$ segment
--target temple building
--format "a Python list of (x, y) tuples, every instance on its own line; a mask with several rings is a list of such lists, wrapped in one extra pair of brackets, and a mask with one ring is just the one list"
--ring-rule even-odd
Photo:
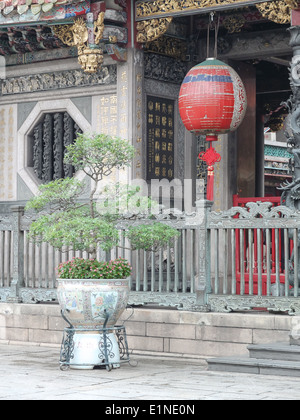
[[(296, 7), (296, 1), (260, 1), (234, 0), (184, 2), (132, 0), (81, 1), (63, 0), (3, 0), (0, 4), (0, 53), (1, 63), (0, 206), (4, 209), (14, 203), (23, 203), (37, 193), (38, 184), (73, 174), (71, 168), (63, 165), (64, 148), (73, 141), (77, 132), (102, 132), (126, 138), (134, 145), (136, 152), (131, 172), (125, 175), (128, 179), (155, 180), (179, 180), (182, 186), (191, 190), (192, 202), (205, 193), (206, 165), (198, 157), (199, 153), (207, 148), (204, 136), (195, 136), (186, 130), (179, 115), (178, 98), (181, 84), (189, 69), (209, 57), (214, 56), (232, 66), (242, 78), (247, 94), (247, 112), (243, 122), (236, 132), (220, 136), (215, 146), (222, 159), (215, 166), (214, 209), (226, 209), (232, 205), (234, 196), (251, 197), (279, 196), (277, 188), (289, 174), (289, 154), (286, 148), (285, 130), (287, 110), (285, 103), (290, 96), (289, 69), (292, 53), (288, 29), (291, 24), (291, 9)], [(169, 205), (180, 207), (180, 203), (173, 202)], [(188, 210), (190, 203), (181, 207)]]
[[(118, 223), (121, 246), (101, 255), (101, 259), (126, 258), (133, 267), (128, 293), (133, 312), (126, 317), (130, 348), (153, 354), (212, 356), (245, 352), (248, 345), (274, 340), (289, 341), (289, 333), (300, 342), (299, 324), (300, 306), (300, 234), (300, 95), (299, 91), (300, 39), (300, 1), (291, 0), (0, 0), (0, 340), (60, 344), (63, 325), (57, 303), (57, 268), (61, 262), (73, 259), (74, 249), (58, 250), (44, 242), (39, 246), (29, 239), (29, 229), (35, 215), (24, 210), (25, 203), (37, 194), (40, 185), (65, 177), (85, 179), (85, 174), (64, 163), (65, 151), (79, 133), (104, 133), (126, 139), (136, 148), (131, 168), (113, 172), (109, 179), (113, 182), (138, 183), (146, 194), (164, 205), (167, 211), (157, 214), (157, 220), (177, 229), (179, 236), (162, 248), (125, 250), (125, 232), (130, 224), (140, 222), (129, 218)], [(234, 99), (230, 109), (233, 126), (221, 133), (189, 130), (182, 116), (182, 86), (192, 81), (235, 85), (239, 88), (230, 92)], [(193, 68), (206, 61), (231, 68), (233, 76), (204, 74), (193, 77), (187, 76)], [(209, 109), (218, 110), (222, 106), (227, 114), (225, 89), (223, 99)], [(198, 98), (205, 109), (202, 120), (211, 120), (203, 96)], [(220, 92), (213, 87), (210, 92), (214, 102)], [(238, 114), (244, 118), (237, 128)], [(289, 315), (298, 315), (294, 324)]]

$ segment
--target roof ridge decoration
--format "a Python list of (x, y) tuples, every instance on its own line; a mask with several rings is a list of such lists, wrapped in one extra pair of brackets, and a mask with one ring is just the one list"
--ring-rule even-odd
[[(43, 22), (60, 21), (67, 19), (71, 19), (77, 16), (84, 15), (90, 11), (90, 0), (77, 0), (73, 1), (67, 0), (0, 0), (0, 26), (17, 25), (35, 24)], [(22, 3), (27, 2), (27, 5)]]
[(7, 16), (13, 13), (17, 13), (17, 14), (21, 15), (25, 13), (29, 10), (31, 10), (32, 14), (35, 15), (39, 14), (41, 12), (48, 13), (54, 6), (58, 6), (81, 3), (84, 0), (23, 0), (0, 0), (0, 10), (3, 16)]

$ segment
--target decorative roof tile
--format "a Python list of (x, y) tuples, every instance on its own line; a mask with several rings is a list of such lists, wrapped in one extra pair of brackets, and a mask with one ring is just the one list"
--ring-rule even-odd
[(0, 0), (0, 11), (5, 18), (5, 16), (9, 17), (13, 14), (17, 14), (21, 15), (25, 13), (29, 10), (33, 13), (31, 14), (36, 15), (41, 12), (45, 13), (50, 11), (54, 6), (66, 5), (71, 4), (76, 4), (81, 2), (84, 0), (75, 0), (77, 1), (71, 0)]

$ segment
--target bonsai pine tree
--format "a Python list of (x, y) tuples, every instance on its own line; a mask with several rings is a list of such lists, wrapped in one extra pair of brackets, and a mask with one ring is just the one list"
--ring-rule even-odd
[[(91, 180), (91, 186), (89, 190), (86, 183), (75, 178), (58, 179), (39, 186), (39, 194), (27, 203), (26, 210), (35, 210), (39, 215), (30, 228), (30, 238), (37, 243), (47, 242), (56, 249), (62, 250), (66, 247), (75, 251), (86, 251), (91, 259), (96, 259), (97, 251), (100, 246), (105, 252), (118, 245), (119, 237), (115, 222), (122, 217), (123, 208), (121, 204), (128, 203), (138, 192), (136, 188), (121, 188), (119, 184), (115, 185), (117, 193), (114, 197), (114, 206), (110, 206), (111, 192), (106, 186), (100, 193), (104, 205), (97, 206), (97, 199), (99, 195), (99, 183), (116, 169), (123, 169), (130, 166), (134, 153), (134, 148), (126, 140), (104, 134), (78, 134), (75, 142), (67, 147), (64, 162), (73, 166), (77, 170), (82, 170)], [(177, 230), (157, 222), (150, 221), (148, 223), (128, 229), (127, 236), (133, 249), (140, 249), (155, 250), (171, 241), (170, 240), (178, 235)], [(139, 196), (135, 203), (137, 209), (144, 210), (149, 207), (149, 199), (142, 200)], [(83, 193), (88, 193), (89, 197), (88, 202), (82, 199)], [(115, 208), (115, 214), (104, 209), (110, 209)]]
[(114, 137), (104, 134), (96, 134), (91, 136), (84, 134), (79, 134), (75, 142), (68, 147), (64, 158), (65, 163), (73, 165), (76, 170), (82, 169), (94, 182), (94, 186), (91, 190), (90, 195), (90, 211), (91, 217), (95, 217), (94, 206), (94, 198), (100, 182), (105, 177), (109, 176), (114, 169), (123, 169), (131, 165), (132, 158), (134, 157), (134, 147), (132, 146), (126, 141), (118, 137)]

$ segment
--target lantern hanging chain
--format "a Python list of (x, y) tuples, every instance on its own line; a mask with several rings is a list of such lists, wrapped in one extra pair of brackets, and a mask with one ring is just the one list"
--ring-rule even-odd
[(209, 17), (209, 19), (207, 29), (207, 50), (206, 55), (208, 59), (209, 56), (209, 52), (210, 36), (210, 21), (212, 16), (213, 18), (213, 13), (211, 13)]
[(217, 58), (217, 53), (218, 55), (217, 48), (218, 38), (218, 34), (220, 23), (220, 16), (218, 16), (218, 19), (216, 24), (215, 25), (215, 37), (214, 54), (214, 58)]
[(213, 12), (212, 11), (209, 15), (209, 20), (207, 30), (207, 57), (209, 57), (210, 43), (210, 30), (213, 29), (214, 29), (215, 33), (214, 50), (214, 58), (217, 58), (217, 46), (218, 34), (220, 22), (220, 17), (218, 16), (217, 24), (214, 20), (215, 13)]
[(207, 29), (207, 57), (209, 57), (210, 43), (210, 32), (211, 26), (213, 22), (214, 18), (214, 12), (211, 12), (209, 15), (209, 19)]

